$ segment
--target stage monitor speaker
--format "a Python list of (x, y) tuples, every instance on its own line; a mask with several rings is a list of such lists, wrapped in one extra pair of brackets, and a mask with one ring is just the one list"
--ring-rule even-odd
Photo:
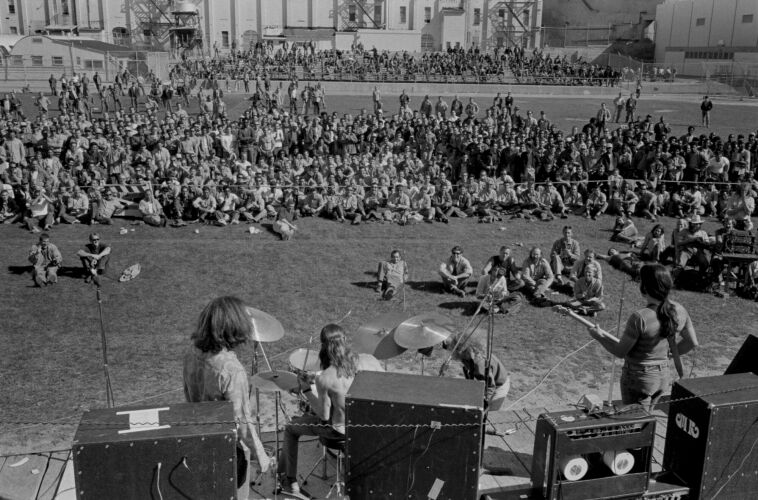
[(641, 410), (635, 410), (611, 416), (595, 416), (580, 410), (567, 410), (562, 412), (541, 414), (537, 421), (531, 471), (532, 487), (543, 498), (550, 500), (581, 500), (614, 498), (641, 497), (648, 487), (650, 477), (656, 421), (655, 417)]
[(347, 492), (350, 498), (417, 498), (441, 500), (477, 500), (482, 435), (484, 387), (483, 382), (459, 379), (366, 371), (358, 373), (347, 395), (346, 404), (347, 427), (346, 436), (347, 471)]
[(663, 464), (663, 468), (681, 478), (690, 489), (692, 499), (709, 499), (716, 498), (720, 500), (758, 498), (758, 376), (752, 373), (727, 375), (679, 380), (673, 385), (669, 410)]
[(194, 498), (234, 500), (237, 496), (237, 435), (232, 402), (206, 402), (91, 410), (84, 413), (76, 433), (72, 447), (77, 498), (81, 500), (95, 499), (126, 500), (162, 499), (166, 500)]
[(727, 375), (739, 373), (753, 373), (758, 375), (758, 337), (751, 334), (746, 339), (728, 367), (724, 374)]

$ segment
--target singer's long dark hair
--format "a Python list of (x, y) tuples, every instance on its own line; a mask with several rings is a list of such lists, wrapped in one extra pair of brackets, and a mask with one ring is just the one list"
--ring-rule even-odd
[(642, 267), (640, 271), (640, 291), (645, 294), (660, 302), (656, 309), (656, 315), (660, 324), (660, 330), (659, 335), (664, 338), (675, 335), (679, 328), (679, 320), (677, 311), (674, 305), (668, 298), (670, 291), (673, 286), (673, 280), (667, 268), (660, 264), (650, 264)]

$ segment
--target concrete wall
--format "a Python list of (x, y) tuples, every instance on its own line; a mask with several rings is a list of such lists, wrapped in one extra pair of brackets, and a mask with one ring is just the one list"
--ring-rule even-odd
[(544, 0), (543, 7), (543, 25), (550, 27), (563, 27), (567, 21), (572, 26), (606, 26), (610, 24), (626, 24), (639, 22), (641, 12), (648, 12), (643, 18), (652, 18), (655, 14), (656, 5), (662, 4), (663, 0)]
[(466, 46), (466, 23), (465, 14), (447, 14), (443, 16), (440, 44), (441, 50), (445, 50), (449, 47), (456, 47), (456, 43), (464, 47)]
[[(657, 62), (665, 62), (673, 60), (680, 56), (670, 56), (668, 52), (683, 52), (685, 48), (691, 50), (714, 48), (735, 53), (735, 60), (740, 52), (754, 53), (758, 48), (758, 2), (754, 0), (668, 0), (656, 9), (656, 42), (655, 57)], [(754, 56), (747, 56), (751, 61)]]

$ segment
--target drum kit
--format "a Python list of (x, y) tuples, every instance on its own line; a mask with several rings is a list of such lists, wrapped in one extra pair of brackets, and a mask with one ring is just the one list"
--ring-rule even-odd
[[(316, 376), (320, 373), (321, 365), (318, 351), (306, 348), (297, 348), (290, 353), (288, 359), (290, 371), (273, 370), (263, 344), (277, 341), (283, 338), (285, 332), (281, 323), (270, 314), (248, 306), (247, 310), (253, 326), (253, 351), (251, 391), (255, 390), (257, 433), (261, 435), (260, 411), (260, 393), (273, 394), (275, 399), (276, 457), (280, 450), (279, 433), (280, 410), (287, 420), (289, 419), (281, 399), (281, 392), (298, 393), (298, 408), (303, 413), (311, 413), (310, 403), (300, 392), (301, 380), (312, 384)], [(436, 313), (424, 313), (408, 318), (402, 313), (389, 313), (379, 316), (359, 327), (351, 343), (356, 352), (371, 355), (384, 362), (395, 357), (410, 349), (421, 353), (421, 374), (424, 375), (424, 355), (429, 356), (432, 348), (452, 336), (456, 326), (450, 318)], [(259, 359), (259, 349), (267, 370), (260, 370)], [(317, 395), (316, 389), (312, 387), (313, 392)], [(314, 340), (311, 336), (309, 344)]]

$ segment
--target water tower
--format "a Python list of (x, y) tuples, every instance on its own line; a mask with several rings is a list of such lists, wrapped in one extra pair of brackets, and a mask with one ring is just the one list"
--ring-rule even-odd
[(202, 48), (203, 42), (198, 7), (192, 2), (188, 0), (183, 0), (176, 3), (171, 12), (174, 18), (174, 25), (170, 30), (172, 34), (172, 49), (177, 50), (186, 49), (193, 50), (197, 48)]

